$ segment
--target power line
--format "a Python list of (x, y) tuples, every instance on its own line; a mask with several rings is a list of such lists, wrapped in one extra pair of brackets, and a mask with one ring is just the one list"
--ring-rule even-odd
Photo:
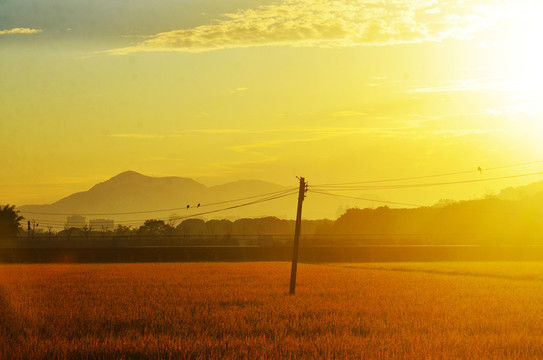
[(318, 184), (313, 186), (322, 187), (331, 187), (347, 185), (367, 184), (397, 181), (411, 180), (418, 179), (429, 178), (456, 175), (471, 173), (477, 172), (477, 170), (470, 170), (468, 171), (464, 171), (447, 173), (432, 175), (417, 176), (413, 177), (397, 178), (374, 180), (355, 182), (344, 183), (324, 184)]
[[(310, 187), (314, 189), (335, 190), (364, 190), (393, 189), (417, 187), (434, 186), (486, 181), (511, 178), (536, 175), (539, 175), (543, 173), (534, 173), (492, 178), (459, 181), (438, 183), (420, 184), (403, 184), (376, 186), (355, 187), (355, 186), (348, 187), (349, 185), (366, 184), (408, 180), (447, 176), (472, 173), (480, 170), (468, 170), (466, 171), (452, 172), (439, 174), (401, 178), (374, 180), (368, 181), (344, 183), (311, 185)], [(188, 209), (194, 209), (195, 207), (188, 207), (184, 206), (175, 208), (125, 212), (93, 213), (78, 213), (79, 215), (94, 216), (121, 215), (126, 215), (155, 213), (171, 211), (176, 211)], [(264, 196), (287, 193), (296, 188), (289, 188), (289, 189), (234, 199), (198, 205), (196, 208), (212, 206), (233, 202), (257, 198)], [(484, 171), (495, 170), (536, 164), (543, 163), (543, 160), (535, 161), (495, 167), (489, 168), (485, 168)], [(58, 216), (69, 216), (75, 213), (52, 213), (44, 212), (22, 211), (23, 214)]]
[(316, 189), (333, 191), (354, 190), (368, 190), (391, 189), (399, 189), (410, 188), (425, 187), (436, 186), (449, 185), (471, 183), (499, 180), (523, 177), (541, 175), (543, 175), (543, 172), (537, 172), (535, 173), (531, 173), (514, 175), (490, 178), (479, 179), (465, 180), (447, 182), (431, 183), (407, 184), (384, 185), (380, 186), (365, 186), (361, 187), (349, 186), (322, 186), (310, 186), (310, 188)]
[[(427, 178), (440, 177), (472, 173), (476, 173), (480, 171), (479, 169), (472, 169), (474, 170), (469, 170), (437, 174), (410, 177), (398, 178), (394, 178), (374, 180), (354, 182), (342, 183), (335, 183), (321, 184), (313, 185), (318, 187), (331, 186), (354, 185), (361, 184), (366, 184), (386, 182), (397, 181), (411, 180)], [(524, 166), (543, 163), (543, 159), (538, 161), (535, 161), (515, 164), (495, 167), (480, 169), (483, 171), (490, 171), (509, 168)]]
[[(342, 195), (330, 193), (319, 191), (311, 190), (312, 193), (320, 194), (329, 196), (359, 200), (383, 203), (388, 204), (400, 205), (416, 207), (423, 208), (435, 208), (435, 206), (432, 206), (417, 204), (396, 202), (372, 199), (365, 198), (352, 196)], [(506, 214), (521, 216), (522, 213), (519, 214), (518, 210), (510, 209), (503, 209), (503, 208), (499, 211), (492, 211), (476, 209), (472, 209), (460, 208), (462, 209), (455, 208), (454, 211), (459, 211), (464, 213), (468, 212), (470, 213), (492, 215), (501, 214), (508, 213)], [(456, 202), (450, 205), (457, 205), (460, 203)], [(445, 207), (440, 209), (446, 209)]]
[(388, 201), (371, 199), (359, 197), (335, 194), (319, 191), (311, 190), (312, 193), (336, 197), (352, 199), (368, 201), (375, 202), (384, 203), (388, 204), (401, 205), (417, 207), (424, 207), (424, 205), (416, 204), (404, 203)]
[[(183, 216), (164, 218), (159, 218), (154, 220), (181, 220), (190, 218), (198, 216), (210, 214), (224, 211), (256, 204), (265, 202), (281, 198), (292, 195), (296, 193), (296, 188), (286, 193), (270, 196), (266, 198), (260, 199), (245, 203), (214, 210)], [(30, 219), (45, 225), (63, 225), (66, 223), (62, 221), (49, 220)], [(115, 224), (137, 224), (141, 223), (146, 220), (126, 220), (122, 221), (116, 221)]]
[(222, 211), (238, 208), (255, 204), (269, 201), (281, 198), (288, 196), (290, 196), (296, 193), (296, 190), (292, 190), (288, 193), (274, 196), (263, 199), (257, 200), (247, 203), (236, 205), (221, 209), (198, 213), (196, 214), (178, 217), (173, 217), (170, 219), (175, 220), (180, 220), (189, 218), (197, 216), (205, 215)]
[[(162, 212), (184, 210), (188, 208), (185, 205), (184, 207), (172, 208), (168, 209), (150, 210), (143, 211), (121, 212), (99, 213), (76, 213), (79, 215), (93, 216), (106, 215), (129, 215), (138, 214), (155, 213)], [(223, 201), (216, 202), (212, 203), (202, 204), (196, 207), (206, 207), (239, 201), (257, 198), (265, 196), (273, 195), (277, 195), (290, 192), (296, 189), (294, 188), (289, 188), (289, 189), (246, 197)], [(23, 209), (22, 213), (25, 214), (40, 215), (63, 216), (67, 216), (74, 215), (74, 213), (54, 213), (40, 212), (24, 211)]]
[[(338, 197), (400, 205), (411, 206), (424, 206), (414, 204), (386, 201), (343, 195), (329, 193), (321, 190), (335, 191), (356, 190), (364, 190), (399, 189), (423, 187), (449, 185), (482, 182), (487, 181), (509, 179), (530, 176), (543, 175), (543, 172), (530, 173), (488, 178), (430, 183), (406, 184), (355, 186), (356, 185), (408, 180), (456, 175), (476, 172), (482, 169), (474, 170), (454, 172), (439, 174), (403, 178), (375, 180), (371, 181), (343, 183), (314, 185), (310, 186), (311, 191), (319, 194)], [(180, 220), (198, 216), (205, 215), (276, 199), (291, 195), (296, 192), (296, 188), (290, 188), (284, 190), (217, 202), (198, 205), (196, 208), (224, 204), (244, 200), (262, 198), (257, 200), (224, 208), (182, 216), (173, 217), (158, 219), (156, 220)], [(94, 216), (147, 214), (188, 209), (190, 207), (180, 207), (176, 208), (142, 211), (99, 213), (82, 213), (79, 215), (94, 215)], [(486, 171), (509, 168), (543, 163), (543, 160), (483, 169)], [(23, 211), (23, 214), (55, 216), (68, 216), (74, 213), (54, 213)], [(65, 221), (48, 220), (30, 219), (42, 224), (56, 226), (65, 224)], [(118, 224), (139, 224), (144, 220), (127, 220), (115, 222)]]
[(204, 207), (211, 206), (228, 203), (238, 201), (256, 198), (259, 197), (270, 195), (277, 195), (294, 191), (297, 188), (292, 187), (285, 190), (283, 190), (275, 192), (266, 193), (258, 195), (241, 198), (240, 198), (233, 200), (222, 201), (213, 203), (205, 204), (200, 205), (200, 207)]

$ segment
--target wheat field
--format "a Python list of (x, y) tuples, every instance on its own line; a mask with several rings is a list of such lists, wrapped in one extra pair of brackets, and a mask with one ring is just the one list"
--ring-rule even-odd
[(530, 359), (543, 357), (543, 263), (424, 263), (299, 265), (296, 296), (288, 295), (290, 263), (181, 263), (177, 264), (110, 264), (0, 265), (0, 359), (101, 359), (105, 358), (128, 359), (293, 358), (414, 359)]

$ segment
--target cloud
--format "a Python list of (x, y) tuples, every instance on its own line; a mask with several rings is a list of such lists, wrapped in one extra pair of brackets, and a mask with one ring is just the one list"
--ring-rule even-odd
[(360, 128), (331, 127), (324, 127), (322, 128), (282, 128), (260, 129), (235, 129), (229, 128), (207, 129), (196, 129), (179, 131), (178, 133), (194, 133), (217, 134), (258, 134), (281, 133), (328, 133), (347, 132), (357, 130)]
[(33, 181), (29, 181), (12, 183), (0, 183), (0, 187), (18, 188), (41, 187), (64, 187), (68, 185), (76, 185), (92, 183), (99, 181), (104, 181), (104, 177), (100, 176), (96, 176), (86, 177), (83, 176), (79, 177), (56, 177), (49, 180), (42, 180), (37, 182)]
[[(387, 128), (381, 127), (377, 128), (349, 127), (325, 128), (299, 129), (285, 129), (283, 130), (292, 133), (298, 133), (309, 136), (303, 137), (299, 137), (288, 139), (272, 139), (254, 143), (230, 146), (228, 149), (238, 152), (252, 152), (257, 149), (272, 148), (280, 147), (284, 145), (300, 143), (304, 143), (317, 142), (337, 137), (357, 135), (380, 136), (392, 136), (404, 134), (407, 127), (401, 127)], [(274, 129), (268, 132), (282, 132), (284, 131)]]
[(354, 111), (337, 111), (339, 112), (335, 112), (332, 116), (337, 117), (356, 117), (366, 115), (365, 113)]
[[(180, 173), (179, 176), (191, 178), (215, 178), (247, 173), (254, 174), (256, 172), (263, 171), (254, 167), (259, 165), (271, 163), (278, 161), (280, 157), (257, 153), (251, 154), (258, 158), (254, 160), (239, 161), (223, 162), (213, 162), (206, 164), (201, 171)], [(168, 176), (166, 173), (164, 176)]]
[(436, 14), (441, 12), (441, 9), (438, 7), (434, 8), (433, 8), (425, 10), (426, 13), (431, 14)]
[(436, 86), (415, 86), (410, 88), (405, 92), (410, 93), (429, 93), (452, 92), (475, 91), (479, 90), (500, 89), (504, 87), (505, 81), (495, 78), (474, 78), (472, 79), (453, 80)]
[(298, 143), (314, 142), (324, 140), (334, 136), (332, 135), (323, 136), (314, 138), (287, 139), (275, 140), (270, 140), (258, 143), (249, 144), (245, 145), (237, 145), (228, 147), (228, 149), (233, 150), (237, 152), (245, 152), (256, 149), (263, 148), (279, 147), (279, 146), (287, 144)]
[(0, 30), (0, 35), (5, 35), (24, 34), (35, 34), (40, 33), (44, 30), (39, 29), (23, 28), (14, 28), (10, 29)]
[[(283, 137), (290, 135), (296, 135), (296, 138), (288, 139), (281, 138), (280, 140), (275, 139), (268, 141), (246, 145), (234, 146), (230, 148), (235, 150), (244, 149), (255, 148), (276, 147), (283, 144), (305, 142), (310, 142), (323, 140), (332, 137), (362, 134), (372, 136), (381, 136), (395, 134), (409, 128), (406, 121), (403, 126), (385, 127), (326, 127), (304, 128), (294, 128), (252, 129), (198, 129), (181, 131), (177, 133), (196, 133), (216, 135), (236, 135), (240, 134), (263, 135), (279, 135)], [(305, 135), (303, 138), (298, 135)]]
[[(484, 115), (485, 111), (476, 113), (459, 113), (444, 115), (420, 115), (416, 114), (406, 115), (406, 119), (398, 120), (396, 125), (388, 127), (339, 127), (305, 128), (265, 129), (258, 130), (244, 129), (201, 129), (182, 131), (209, 134), (223, 135), (248, 134), (256, 135), (293, 134), (298, 137), (287, 139), (283, 138), (279, 139), (275, 138), (254, 143), (231, 146), (228, 149), (236, 151), (246, 151), (251, 149), (264, 148), (271, 148), (293, 143), (314, 142), (328, 139), (334, 137), (356, 135), (361, 135), (383, 137), (391, 137), (398, 136), (402, 137), (407, 134), (411, 135), (415, 133), (423, 135), (432, 135), (436, 134), (435, 130), (421, 128), (428, 128), (438, 120), (445, 118), (463, 116), (473, 116)], [(447, 129), (443, 131), (451, 133), (456, 132), (466, 134), (472, 132), (470, 129), (463, 129), (455, 130)], [(298, 135), (307, 135), (302, 138)]]
[(239, 87), (237, 88), (223, 92), (226, 94), (233, 94), (246, 91), (250, 89), (246, 87)]
[[(171, 134), (155, 134), (127, 133), (109, 134), (107, 137), (139, 140), (156, 139), (179, 138), (185, 134), (196, 134), (223, 135), (242, 135), (249, 134), (254, 135), (277, 134), (292, 134), (317, 135), (316, 139), (310, 141), (320, 140), (326, 137), (357, 133), (369, 133), (377, 130), (373, 128), (345, 127), (324, 127), (320, 128), (316, 128), (282, 128), (260, 129), (242, 129), (228, 128), (206, 129), (197, 129), (181, 130)], [(282, 140), (277, 143), (308, 141), (307, 138), (300, 140)], [(272, 146), (276, 145), (274, 140), (267, 146)], [(253, 147), (262, 147), (260, 145)]]
[(275, 162), (279, 160), (278, 156), (273, 156), (264, 154), (256, 153), (260, 158), (256, 160), (239, 161), (229, 162), (212, 163), (211, 165), (219, 169), (223, 169), (222, 174), (227, 173), (240, 173), (248, 171), (243, 167), (249, 166), (265, 164)]
[[(470, 2), (456, 1), (441, 4), (436, 0), (301, 0), (284, 0), (280, 3), (272, 5), (263, 5), (253, 9), (239, 10), (235, 13), (225, 14), (213, 23), (190, 28), (157, 33), (146, 40), (129, 47), (111, 50), (110, 53), (123, 54), (141, 52), (166, 51), (199, 52), (221, 49), (261, 46), (299, 46), (344, 47), (366, 45), (384, 45), (438, 41), (448, 38), (464, 39), (473, 37), (474, 33), (480, 29), (488, 27), (504, 12), (498, 1), (482, 0), (477, 7)], [(440, 11), (435, 10), (439, 3)], [(485, 6), (481, 2), (490, 4)]]
[(533, 101), (535, 102), (525, 101), (527, 102), (523, 102), (514, 104), (499, 106), (501, 107), (490, 108), (486, 110), (486, 113), (495, 116), (534, 116), (543, 114), (543, 107), (540, 102)]
[(181, 135), (173, 134), (143, 134), (128, 133), (124, 134), (111, 134), (107, 136), (110, 137), (119, 138), (140, 139), (158, 139), (171, 138), (178, 137)]
[(472, 135), (480, 135), (498, 133), (501, 131), (494, 129), (486, 130), (488, 129), (445, 129), (443, 130), (437, 130), (429, 133), (429, 135), (436, 135), (446, 137), (460, 137)]
[(184, 161), (187, 159), (181, 158), (174, 158), (158, 156), (151, 156), (153, 157), (149, 157), (142, 159), (145, 161), (149, 161), (154, 162), (158, 161), (159, 162), (164, 161), (169, 162), (173, 162)]

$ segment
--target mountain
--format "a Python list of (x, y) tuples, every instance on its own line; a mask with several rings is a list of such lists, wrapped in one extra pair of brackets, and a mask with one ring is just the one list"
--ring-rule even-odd
[[(114, 219), (117, 224), (132, 225), (139, 225), (145, 220), (154, 218), (167, 220), (171, 217), (176, 217), (178, 223), (186, 217), (197, 217), (207, 219), (235, 219), (245, 217), (254, 218), (268, 216), (275, 216), (282, 219), (294, 219), (296, 214), (297, 198), (297, 184), (287, 187), (268, 182), (256, 180), (241, 180), (220, 185), (208, 187), (190, 178), (176, 177), (151, 177), (132, 171), (126, 171), (85, 191), (72, 194), (51, 204), (43, 205), (26, 205), (18, 208), (26, 220), (34, 220), (44, 228), (49, 225), (60, 229), (66, 222), (67, 216), (80, 214), (85, 216), (87, 220), (102, 218)], [(303, 219), (335, 219), (344, 214), (347, 209), (356, 207), (363, 208), (375, 208), (385, 205), (387, 200), (375, 194), (362, 193), (359, 197), (375, 200), (367, 201), (330, 196), (310, 191), (303, 204)], [(521, 200), (537, 203), (543, 202), (543, 181), (524, 186), (504, 189), (494, 198), (505, 201)], [(292, 189), (292, 195), (270, 201), (258, 202), (263, 199)], [(446, 207), (456, 202), (446, 201), (436, 207)], [(254, 203), (249, 206), (237, 206), (247, 203)], [(392, 208), (401, 206), (387, 205)]]
[[(116, 223), (133, 224), (152, 218), (167, 219), (172, 216), (181, 217), (197, 215), (206, 219), (274, 216), (285, 219), (295, 219), (297, 200), (297, 183), (289, 188), (272, 183), (258, 180), (242, 180), (215, 186), (208, 187), (190, 178), (176, 177), (151, 177), (132, 171), (126, 171), (92, 187), (86, 191), (75, 193), (50, 204), (44, 205), (25, 205), (18, 208), (26, 219), (35, 220), (43, 226), (51, 225), (57, 228), (63, 226), (67, 216), (81, 214), (88, 219), (105, 218), (114, 219)], [(335, 218), (350, 204), (361, 204), (351, 200), (344, 200), (315, 194), (304, 202), (304, 218), (310, 219), (323, 218)], [(242, 207), (237, 207), (216, 213), (200, 214), (255, 201), (289, 189), (293, 189), (293, 194), (286, 197)]]
[(88, 191), (76, 193), (62, 199), (49, 206), (57, 209), (64, 209), (74, 212), (86, 213), (91, 212), (113, 212), (142, 211), (150, 209), (159, 209), (178, 206), (182, 203), (190, 204), (206, 192), (207, 188), (203, 185), (191, 179), (178, 177), (149, 177), (133, 171), (127, 171), (94, 186)]
[(509, 187), (502, 190), (496, 197), (502, 200), (520, 200), (529, 197), (531, 197), (538, 194), (543, 193), (543, 181), (539, 181), (525, 186), (517, 187)]

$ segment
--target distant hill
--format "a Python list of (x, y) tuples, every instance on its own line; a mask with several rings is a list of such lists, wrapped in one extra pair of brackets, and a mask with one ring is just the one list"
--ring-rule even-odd
[[(132, 171), (126, 171), (104, 182), (97, 184), (87, 191), (73, 194), (62, 199), (50, 205), (44, 205), (57, 209), (65, 209), (74, 212), (103, 212), (106, 208), (108, 212), (139, 211), (151, 209), (158, 209), (186, 202), (188, 205), (204, 194), (208, 188), (191, 179), (176, 177), (164, 177), (158, 178), (146, 176)], [(22, 212), (27, 207), (21, 207)]]
[[(18, 208), (26, 219), (34, 219), (62, 227), (68, 215), (89, 214), (94, 215), (84, 215), (88, 219), (109, 218), (119, 222), (141, 221), (152, 218), (168, 219), (171, 215), (186, 216), (201, 213), (257, 200), (254, 196), (288, 190), (288, 187), (260, 180), (242, 180), (215, 186), (208, 187), (190, 178), (176, 177), (151, 177), (132, 171), (126, 171), (92, 187), (86, 191), (75, 193), (50, 204), (44, 205), (25, 205)], [(233, 219), (247, 217), (275, 216), (284, 219), (294, 219), (296, 211), (297, 194), (288, 197), (249, 206), (231, 209), (227, 211), (201, 215), (205, 219), (222, 218)], [(305, 219), (335, 218), (343, 213), (350, 204), (360, 205), (360, 202), (315, 195), (306, 200), (303, 214)], [(107, 215), (100, 215), (106, 213), (125, 213), (129, 211), (133, 214)], [(226, 202), (233, 199), (243, 199), (235, 202)], [(297, 184), (293, 183), (291, 189), (297, 188)], [(375, 205), (362, 203), (363, 207)], [(162, 210), (166, 211), (146, 212), (150, 210)], [(64, 214), (51, 216), (45, 214)]]
[[(42, 223), (41, 229), (51, 224), (56, 228), (62, 228), (68, 215), (84, 215), (87, 220), (105, 218), (114, 219), (117, 224), (134, 225), (153, 218), (166, 220), (173, 216), (180, 217), (190, 216), (206, 219), (227, 219), (252, 218), (274, 216), (283, 219), (295, 219), (297, 194), (274, 200), (242, 207), (236, 206), (264, 198), (256, 196), (298, 188), (296, 182), (289, 187), (258, 180), (242, 180), (209, 187), (189, 178), (177, 177), (151, 177), (132, 171), (126, 171), (92, 187), (86, 191), (75, 193), (50, 204), (42, 205), (25, 205), (18, 208), (26, 219), (35, 220)], [(303, 219), (335, 219), (342, 216), (350, 208), (376, 208), (384, 205), (381, 201), (387, 201), (375, 194), (362, 193), (360, 197), (376, 201), (364, 201), (327, 196), (310, 192), (304, 202)], [(502, 190), (494, 199), (502, 201), (529, 201), (531, 208), (536, 208), (539, 200), (543, 201), (543, 181), (530, 185)], [(458, 203), (450, 200), (444, 200), (433, 207), (440, 208), (463, 207), (470, 206), (471, 201)], [(216, 212), (212, 211), (232, 207), (226, 211)], [(491, 205), (484, 211), (493, 211)]]
[[(287, 187), (259, 180), (244, 180), (208, 187), (192, 179), (179, 177), (150, 177), (128, 170), (85, 191), (73, 194), (48, 205), (28, 205), (19, 207), (20, 212), (26, 219), (38, 221), (42, 230), (50, 224), (57, 229), (62, 228), (68, 215), (84, 215), (87, 220), (104, 218), (113, 219), (118, 224), (138, 226), (146, 219), (162, 219), (167, 221), (171, 216), (178, 217), (173, 225), (179, 224), (186, 217), (195, 217), (203, 219), (225, 219), (256, 218), (272, 216), (282, 219), (294, 219), (297, 205), (297, 184)], [(443, 200), (433, 206), (408, 209), (381, 207), (381, 201), (363, 201), (326, 196), (317, 192), (309, 193), (304, 202), (303, 219), (338, 219), (328, 231), (337, 234), (417, 234), (451, 236), (458, 236), (459, 241), (470, 240), (475, 236), (479, 238), (528, 239), (543, 238), (543, 181), (525, 186), (505, 189), (496, 196), (477, 200), (461, 201)], [(239, 206), (289, 191), (293, 193), (287, 197), (245, 206)], [(360, 197), (384, 201), (373, 195), (365, 193)]]
[(502, 190), (496, 197), (502, 200), (520, 200), (529, 197), (531, 197), (538, 194), (543, 193), (543, 181), (539, 181), (525, 186), (517, 187), (509, 187)]
[(543, 182), (537, 182), (526, 186), (505, 189), (497, 195), (482, 199), (462, 201), (442, 200), (433, 206), (405, 209), (392, 209), (385, 207), (374, 209), (349, 209), (343, 216), (339, 217), (327, 231), (334, 234), (365, 234), (378, 235), (383, 239), (389, 237), (402, 243), (461, 244), (505, 244), (509, 245), (522, 244), (543, 244)]

